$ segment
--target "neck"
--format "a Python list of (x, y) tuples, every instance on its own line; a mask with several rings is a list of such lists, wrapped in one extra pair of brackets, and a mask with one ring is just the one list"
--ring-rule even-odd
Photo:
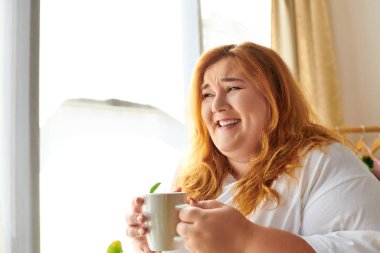
[(237, 179), (240, 179), (247, 175), (247, 174), (249, 170), (249, 161), (245, 160), (236, 160), (229, 158), (228, 159), (229, 163), (234, 172), (236, 173)]

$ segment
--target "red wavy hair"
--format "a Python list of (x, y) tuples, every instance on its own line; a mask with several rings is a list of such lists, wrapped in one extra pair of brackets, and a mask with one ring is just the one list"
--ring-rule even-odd
[(190, 96), (190, 106), (193, 130), (191, 151), (181, 170), (177, 183), (187, 194), (197, 200), (214, 199), (221, 193), (223, 180), (227, 174), (236, 175), (229, 165), (227, 158), (214, 145), (201, 116), (201, 106), (202, 100), (200, 88), (203, 82), (204, 73), (208, 67), (226, 57), (230, 58), (252, 85), (257, 85), (267, 102), (270, 116), (262, 135), (260, 152), (250, 158), (250, 169), (246, 176), (240, 179), (235, 186), (236, 193), (234, 199), (240, 212), (247, 215), (254, 211), (262, 201), (274, 200), (278, 205), (280, 196), (278, 192), (271, 188), (272, 183), (283, 173), (291, 175), (294, 170), (301, 166), (301, 160), (311, 148), (322, 148), (328, 144), (339, 140), (338, 136), (326, 128), (316, 122), (315, 117), (300, 89), (283, 60), (271, 49), (250, 42), (246, 42), (239, 45), (228, 45), (217, 47), (206, 52), (201, 56), (196, 66)]

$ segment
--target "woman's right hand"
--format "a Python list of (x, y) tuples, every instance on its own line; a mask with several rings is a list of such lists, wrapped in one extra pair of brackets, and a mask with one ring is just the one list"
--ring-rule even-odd
[[(137, 197), (132, 200), (132, 211), (128, 214), (126, 218), (127, 224), (127, 229), (126, 233), (129, 238), (131, 238), (135, 249), (139, 252), (148, 253), (154, 253), (149, 248), (146, 237), (146, 233), (148, 232), (148, 228), (144, 226), (145, 222), (147, 221), (147, 217), (143, 215), (142, 211), (142, 207), (144, 203), (144, 199), (141, 197)], [(182, 192), (182, 187), (177, 187), (173, 192)]]
[(127, 224), (127, 229), (126, 233), (129, 238), (131, 238), (135, 249), (139, 252), (149, 253), (153, 252), (149, 248), (146, 237), (146, 234), (148, 230), (144, 225), (144, 224), (147, 219), (148, 218), (142, 214), (142, 208), (144, 201), (143, 197), (138, 197), (132, 200), (132, 211), (128, 214), (126, 218)]

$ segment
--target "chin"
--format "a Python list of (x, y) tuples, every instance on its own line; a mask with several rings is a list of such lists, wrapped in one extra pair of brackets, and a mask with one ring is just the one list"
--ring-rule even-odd
[(221, 148), (217, 147), (220, 152), (227, 157), (230, 157), (234, 155), (232, 154), (236, 152), (233, 151), (236, 151), (236, 147), (235, 149), (231, 148)]

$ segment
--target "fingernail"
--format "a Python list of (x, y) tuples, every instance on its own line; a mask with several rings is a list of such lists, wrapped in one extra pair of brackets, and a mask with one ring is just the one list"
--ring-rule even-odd
[(139, 228), (137, 232), (139, 235), (143, 235), (144, 231), (142, 228)]
[(135, 205), (140, 205), (142, 201), (140, 197), (139, 197), (135, 199)]
[(195, 198), (189, 197), (190, 199), (190, 203), (192, 204), (196, 204), (197, 202), (197, 200), (193, 199)]
[(143, 217), (142, 219), (142, 215), (138, 215), (136, 219), (138, 223), (142, 223)]

